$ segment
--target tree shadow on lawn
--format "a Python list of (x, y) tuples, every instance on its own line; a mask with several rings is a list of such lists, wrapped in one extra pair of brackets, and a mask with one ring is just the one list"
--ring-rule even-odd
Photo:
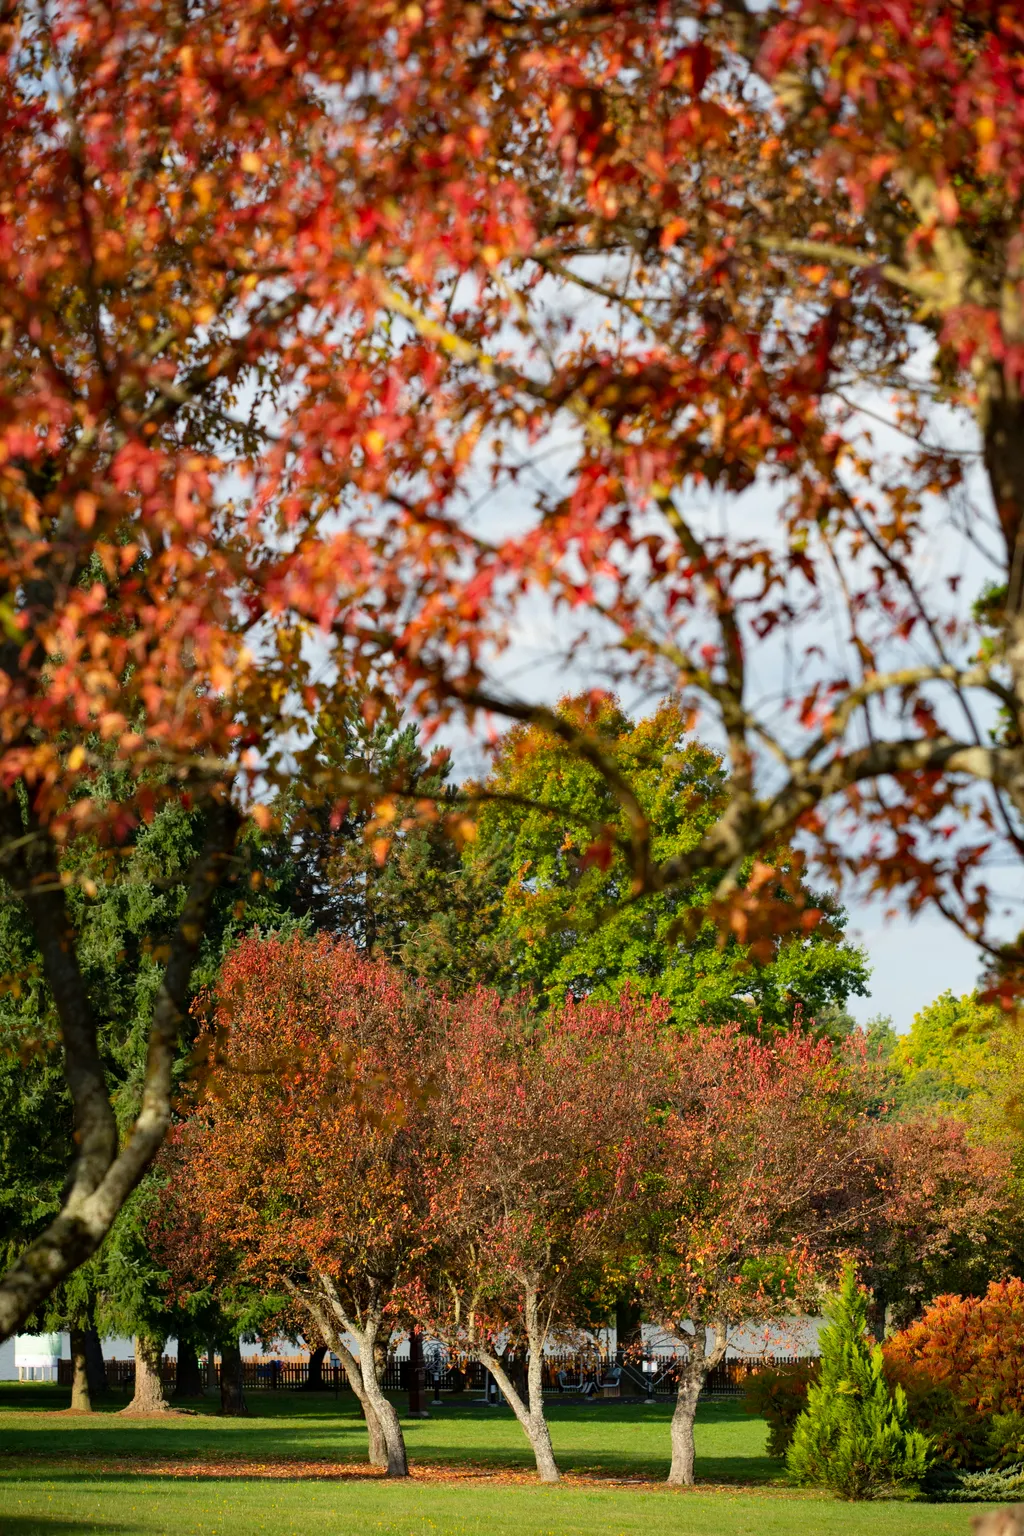
[[(64, 1519), (55, 1516), (17, 1515), (4, 1515), (0, 1526), (5, 1536), (84, 1536), (88, 1533), (108, 1533), (111, 1527), (107, 1521), (84, 1520), (76, 1517)], [(118, 1529), (123, 1532), (142, 1531), (151, 1528), (134, 1525), (127, 1525), (119, 1520)]]

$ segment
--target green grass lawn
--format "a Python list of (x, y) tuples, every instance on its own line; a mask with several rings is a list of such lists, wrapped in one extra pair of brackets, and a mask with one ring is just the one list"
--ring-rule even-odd
[(36, 1536), (40, 1533), (200, 1533), (204, 1536), (248, 1536), (252, 1533), (364, 1533), (368, 1536), (664, 1536), (883, 1536), (967, 1536), (969, 1511), (961, 1506), (891, 1503), (849, 1505), (789, 1490), (780, 1466), (765, 1455), (765, 1426), (731, 1402), (702, 1405), (697, 1426), (698, 1489), (674, 1492), (659, 1485), (668, 1467), (668, 1407), (619, 1404), (551, 1404), (550, 1415), (555, 1452), (569, 1481), (553, 1489), (532, 1482), (532, 1458), (510, 1411), (449, 1397), (429, 1420), (405, 1422), (414, 1479), (395, 1484), (364, 1474), (365, 1433), (349, 1396), (253, 1393), (247, 1420), (220, 1420), (211, 1404), (194, 1414), (160, 1421), (122, 1418), (113, 1405), (89, 1418), (58, 1415), (69, 1395), (53, 1387), (0, 1385), (0, 1531), (5, 1536)]

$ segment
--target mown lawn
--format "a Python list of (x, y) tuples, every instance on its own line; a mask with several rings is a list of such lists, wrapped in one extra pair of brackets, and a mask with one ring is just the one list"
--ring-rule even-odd
[(5, 1536), (34, 1536), (38, 1533), (200, 1533), (205, 1536), (323, 1532), (383, 1536), (640, 1536), (880, 1536), (966, 1536), (970, 1511), (964, 1507), (898, 1503), (848, 1505), (789, 1490), (779, 1465), (764, 1454), (765, 1426), (731, 1403), (702, 1405), (698, 1423), (698, 1489), (675, 1492), (660, 1486), (668, 1465), (668, 1406), (552, 1404), (550, 1414), (555, 1450), (568, 1481), (557, 1489), (542, 1488), (531, 1479), (532, 1459), (510, 1411), (451, 1398), (427, 1420), (405, 1423), (414, 1476), (408, 1483), (389, 1483), (365, 1472), (365, 1434), (349, 1396), (252, 1393), (249, 1419), (223, 1420), (203, 1404), (195, 1414), (161, 1420), (123, 1419), (112, 1406), (88, 1419), (58, 1413), (68, 1398), (58, 1388), (0, 1385), (0, 1531)]

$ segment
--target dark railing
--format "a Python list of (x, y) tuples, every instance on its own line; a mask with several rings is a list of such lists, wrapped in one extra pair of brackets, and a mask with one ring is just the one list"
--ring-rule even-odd
[[(619, 1382), (621, 1396), (666, 1399), (675, 1394), (681, 1350), (659, 1349), (609, 1360), (607, 1352), (595, 1349), (584, 1353), (546, 1354), (542, 1373), (545, 1392), (579, 1394), (581, 1389), (598, 1388), (614, 1364), (621, 1366)], [(242, 1370), (244, 1390), (304, 1390), (310, 1380), (308, 1359), (249, 1359), (243, 1361)], [(485, 1391), (489, 1374), (478, 1361), (447, 1357), (432, 1359), (428, 1347), (426, 1365), (427, 1390), (451, 1394)], [(792, 1355), (776, 1355), (721, 1362), (708, 1373), (702, 1394), (709, 1397), (739, 1397), (748, 1376), (762, 1367), (795, 1364), (812, 1357)], [(105, 1362), (108, 1388), (128, 1393), (134, 1388), (135, 1360), (110, 1359)], [(407, 1391), (410, 1385), (408, 1359), (389, 1358), (381, 1384), (389, 1391)], [(320, 1370), (324, 1389), (336, 1393), (349, 1387), (344, 1365), (324, 1362)], [(176, 1379), (176, 1359), (164, 1356), (160, 1371), (166, 1390), (173, 1390)], [(527, 1359), (510, 1355), (503, 1364), (514, 1383), (523, 1378)], [(58, 1382), (71, 1385), (71, 1361), (61, 1360), (58, 1367)], [(215, 1362), (212, 1382), (204, 1364), (202, 1377), (210, 1387), (219, 1387), (220, 1364)]]

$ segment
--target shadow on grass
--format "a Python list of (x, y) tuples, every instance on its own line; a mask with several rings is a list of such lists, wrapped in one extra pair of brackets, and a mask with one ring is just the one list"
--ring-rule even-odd
[[(59, 1532), (66, 1536), (82, 1536), (86, 1533), (110, 1533), (109, 1521), (95, 1521), (76, 1518), (62, 1519), (58, 1517), (27, 1515), (23, 1516), (4, 1515), (0, 1526), (5, 1536), (58, 1536)], [(118, 1527), (119, 1532), (143, 1531), (151, 1528), (135, 1525), (127, 1525), (119, 1520)]]

